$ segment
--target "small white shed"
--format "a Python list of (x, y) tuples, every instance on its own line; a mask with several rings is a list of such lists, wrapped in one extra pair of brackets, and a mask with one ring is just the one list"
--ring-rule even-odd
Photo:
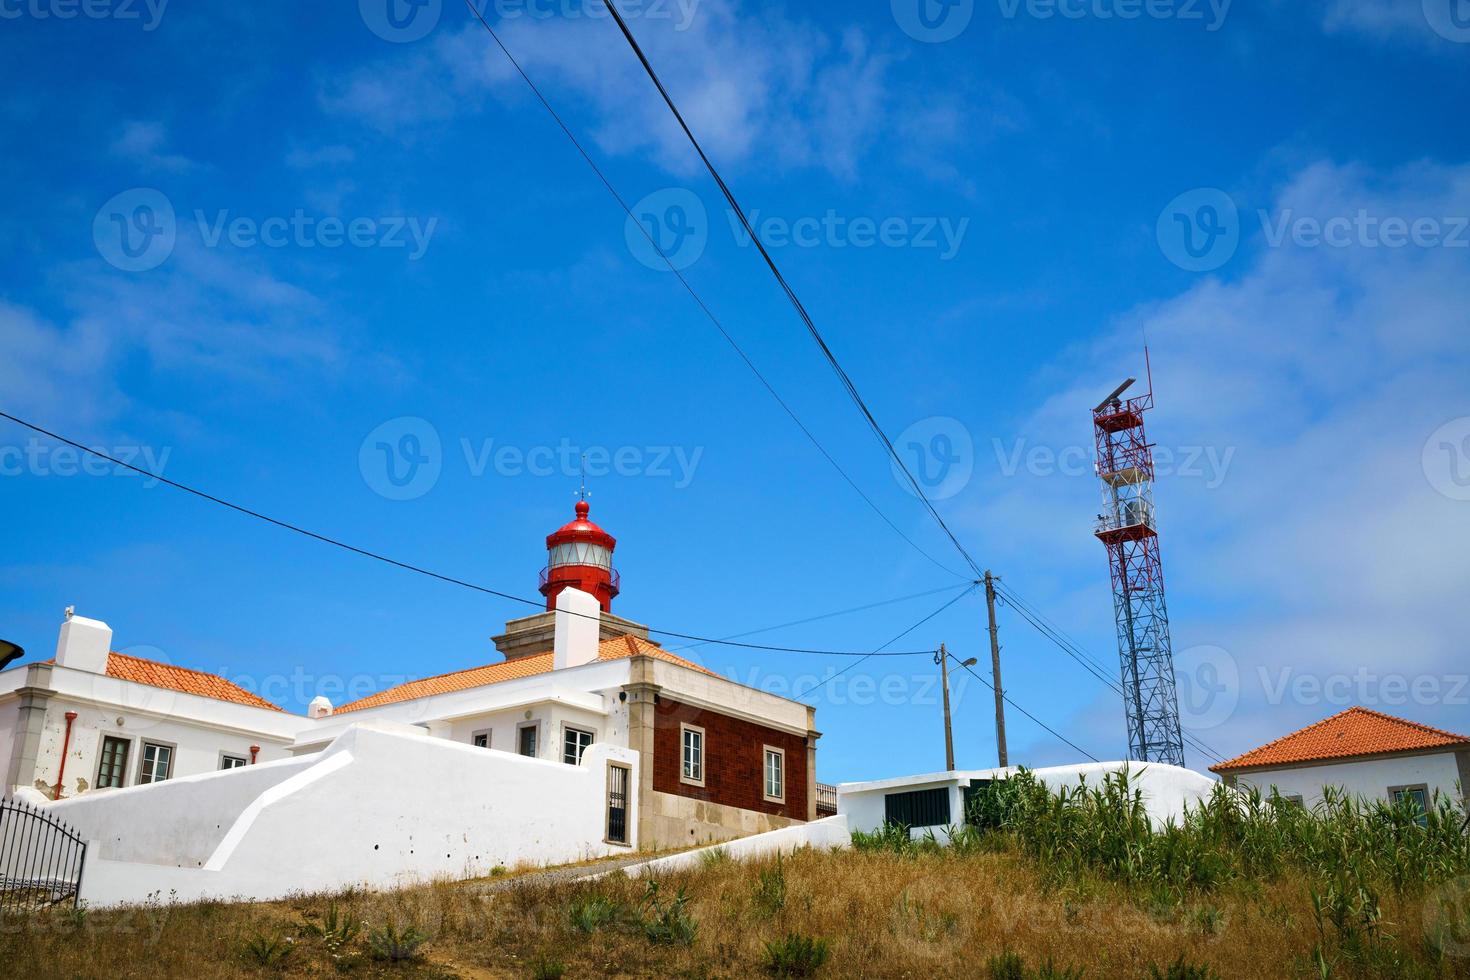
[(1325, 787), (1336, 787), (1350, 795), (1366, 799), (1394, 801), (1407, 795), (1426, 809), (1437, 795), (1463, 802), (1470, 784), (1470, 738), (1359, 707), (1354, 707), (1211, 768), (1230, 785), (1269, 792), (1274, 787), (1280, 795), (1311, 808), (1322, 800)]

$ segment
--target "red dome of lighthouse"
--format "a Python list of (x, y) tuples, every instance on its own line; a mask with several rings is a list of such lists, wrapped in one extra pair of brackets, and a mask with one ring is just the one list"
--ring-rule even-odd
[(555, 597), (566, 588), (575, 588), (595, 596), (604, 612), (610, 612), (611, 600), (620, 592), (620, 577), (612, 565), (612, 556), (616, 546), (616, 539), (588, 518), (590, 506), (584, 498), (575, 505), (576, 518), (546, 537), (548, 564), (541, 574), (540, 592), (546, 597), (548, 610), (555, 609)]

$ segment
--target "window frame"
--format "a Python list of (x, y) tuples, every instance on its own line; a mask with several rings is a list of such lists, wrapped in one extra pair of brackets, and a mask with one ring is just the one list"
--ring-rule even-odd
[[(174, 777), (176, 771), (177, 755), (177, 744), (153, 739), (140, 739), (140, 749), (138, 757), (135, 785), (149, 785), (155, 783), (168, 781)], [(162, 778), (144, 778), (145, 770), (147, 763), (147, 751), (149, 747), (165, 749), (168, 753), (168, 760), (166, 766), (166, 775)]]
[[(132, 758), (131, 750), (134, 739), (128, 737), (104, 733), (101, 736), (98, 751), (98, 760), (94, 783), (94, 787), (99, 789), (124, 788), (128, 785), (128, 768)], [(119, 782), (113, 785), (103, 786), (101, 781), (103, 768), (106, 757), (106, 749), (108, 741), (113, 741), (121, 744), (123, 748), (123, 755), (120, 765), (117, 766)]]
[[(220, 751), (217, 769), (219, 771), (227, 771), (238, 768), (243, 768), (249, 766), (249, 760), (247, 756), (225, 751)], [(239, 765), (226, 765), (226, 760), (238, 760)]]
[[(762, 765), (761, 769), (762, 787), (763, 801), (784, 804), (786, 800), (785, 790), (787, 782), (786, 753), (784, 748), (767, 744), (762, 746)], [(773, 756), (778, 759), (779, 795), (770, 794), (770, 761)]]
[[(561, 760), (564, 764), (579, 765), (586, 750), (596, 743), (598, 734), (596, 729), (571, 723), (563, 722), (561, 728), (561, 737), (562, 745)], [(568, 763), (567, 756), (567, 740), (570, 732), (575, 732), (588, 736), (588, 741), (586, 745), (579, 748), (576, 760)]]
[[(472, 747), (481, 748), (491, 748), (493, 742), (492, 729), (487, 728), (471, 731), (470, 743)], [(478, 740), (483, 737), (484, 741), (482, 745)]]
[[(681, 783), (698, 787), (705, 787), (708, 755), (707, 751), (708, 743), (706, 731), (703, 727), (687, 723), (680, 723), (680, 750), (679, 775)], [(698, 756), (697, 775), (691, 775), (687, 757), (688, 737), (692, 733), (698, 735)]]
[[(515, 753), (523, 757), (530, 758), (540, 758), (540, 751), (542, 747), (542, 740), (540, 736), (541, 726), (540, 719), (518, 723), (516, 729), (516, 736)], [(528, 729), (533, 730), (533, 753), (529, 755), (523, 751), (523, 733)]]
[(1387, 792), (1389, 802), (1395, 805), (1399, 802), (1396, 798), (1398, 794), (1409, 794), (1417, 791), (1423, 794), (1423, 800), (1420, 804), (1420, 817), (1418, 822), (1423, 826), (1427, 826), (1429, 809), (1435, 800), (1427, 783), (1414, 783), (1416, 784), (1390, 785)]

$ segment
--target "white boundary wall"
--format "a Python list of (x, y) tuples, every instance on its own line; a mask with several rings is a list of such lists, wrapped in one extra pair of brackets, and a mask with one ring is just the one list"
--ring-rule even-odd
[(593, 744), (578, 767), (450, 742), (403, 725), (353, 725), (320, 754), (75, 798), (51, 804), (47, 810), (79, 830), (90, 841), (80, 897), (94, 906), (138, 903), (155, 894), (163, 901), (211, 898), (273, 899), (300, 892), (338, 890), (349, 886), (396, 887), (438, 878), (464, 878), (488, 874), (496, 866), (560, 864), (635, 850), (638, 799), (630, 792), (628, 820), (630, 847), (605, 843), (607, 764), (615, 761), (631, 768), (630, 787), (638, 786), (638, 753), (618, 746)]
[(662, 873), (699, 867), (711, 852), (723, 852), (733, 859), (740, 860), (791, 853), (804, 847), (843, 849), (850, 847), (851, 839), (846, 817), (838, 815), (775, 830), (658, 858), (625, 867), (609, 874), (622, 873), (632, 877), (652, 876)]
[[(1100, 787), (1106, 774), (1128, 768), (1131, 784), (1142, 791), (1144, 803), (1153, 824), (1157, 827), (1169, 820), (1182, 820), (1186, 806), (1195, 807), (1209, 796), (1218, 782), (1191, 770), (1161, 763), (1110, 762), (1032, 769), (1033, 776), (1054, 791), (1064, 787), (1077, 787), (1084, 779), (1089, 787)], [(964, 823), (963, 792), (972, 779), (1002, 780), (1020, 771), (1017, 767), (933, 773), (864, 782), (844, 783), (838, 786), (838, 813), (848, 818), (853, 831), (871, 832), (881, 827), (885, 819), (885, 798), (888, 794), (947, 787), (950, 797), (951, 825), (958, 827)], [(921, 837), (928, 829), (945, 840), (944, 826), (910, 828), (911, 837)]]

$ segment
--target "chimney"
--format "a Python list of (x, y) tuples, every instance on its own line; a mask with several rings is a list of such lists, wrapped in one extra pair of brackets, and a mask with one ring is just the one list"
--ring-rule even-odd
[(556, 594), (553, 667), (558, 670), (590, 663), (597, 659), (599, 642), (601, 605), (595, 596), (574, 588), (567, 588)]
[(100, 674), (106, 673), (113, 632), (104, 622), (74, 615), (73, 607), (68, 607), (65, 620), (60, 629), (55, 661), (58, 666)]
[(334, 707), (331, 701), (324, 696), (318, 694), (310, 703), (308, 709), (308, 716), (313, 719), (323, 718), (332, 715)]

